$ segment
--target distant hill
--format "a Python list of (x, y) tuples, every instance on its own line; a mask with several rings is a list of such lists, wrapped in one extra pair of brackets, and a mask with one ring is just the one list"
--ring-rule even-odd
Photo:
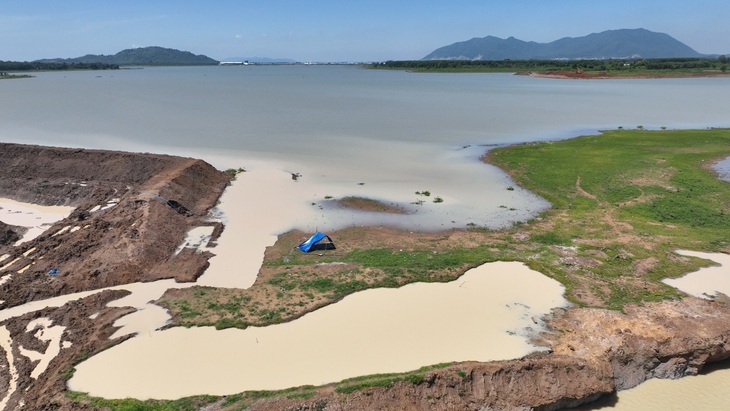
[(511, 37), (505, 39), (489, 36), (456, 43), (437, 49), (422, 59), (426, 60), (500, 60), (509, 59), (518, 60), (541, 59), (598, 59), (621, 58), (659, 58), (702, 57), (704, 56), (667, 34), (654, 32), (644, 29), (621, 29), (601, 32), (575, 38), (567, 37), (548, 43), (528, 42)]
[(130, 49), (123, 50), (114, 55), (93, 55), (91, 54), (80, 57), (67, 59), (50, 59), (38, 60), (39, 62), (48, 63), (98, 63), (122, 65), (218, 65), (218, 61), (204, 55), (195, 55), (191, 52), (161, 47), (144, 47), (140, 48)]

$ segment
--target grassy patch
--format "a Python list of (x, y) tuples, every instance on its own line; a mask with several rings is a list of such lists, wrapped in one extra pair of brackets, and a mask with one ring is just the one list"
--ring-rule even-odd
[(169, 401), (161, 400), (150, 400), (122, 399), (112, 400), (92, 397), (84, 393), (69, 391), (66, 395), (74, 404), (87, 406), (99, 409), (105, 409), (111, 411), (196, 411), (219, 400), (213, 396), (198, 396)]
[[(580, 304), (620, 309), (627, 303), (677, 298), (680, 293), (660, 283), (660, 279), (676, 276), (696, 269), (706, 263), (695, 259), (677, 258), (672, 251), (679, 248), (728, 252), (730, 245), (730, 188), (704, 166), (712, 160), (730, 155), (730, 130), (661, 131), (618, 130), (557, 142), (532, 143), (492, 150), (487, 160), (509, 171), (518, 183), (549, 200), (553, 207), (545, 214), (543, 223), (530, 225), (531, 239), (544, 245), (571, 245), (576, 247), (575, 255), (541, 259), (541, 270), (569, 286), (568, 298)], [(589, 257), (598, 262), (590, 267), (568, 264), (583, 257)], [(652, 265), (648, 270), (639, 265), (652, 258)]]
[(335, 391), (342, 394), (347, 394), (371, 388), (390, 387), (399, 382), (404, 381), (416, 385), (423, 383), (427, 372), (447, 367), (454, 363), (443, 363), (430, 366), (423, 367), (415, 371), (404, 373), (377, 374), (347, 379), (335, 384)]

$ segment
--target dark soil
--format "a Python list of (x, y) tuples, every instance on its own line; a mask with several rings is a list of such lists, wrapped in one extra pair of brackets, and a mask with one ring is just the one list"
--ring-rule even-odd
[[(209, 221), (208, 212), (216, 203), (232, 176), (200, 160), (162, 155), (44, 147), (0, 143), (0, 197), (42, 205), (61, 205), (77, 207), (70, 216), (54, 224), (36, 239), (14, 246), (18, 236), (17, 229), (0, 223), (0, 255), (9, 254), (5, 262), (17, 261), (0, 272), (6, 281), (0, 286), (1, 309), (47, 298), (117, 285), (173, 278), (180, 282), (194, 281), (207, 267), (210, 254), (187, 249), (176, 255), (175, 251), (191, 228), (202, 225), (217, 225), (216, 233), (221, 234), (222, 224)], [(113, 321), (132, 310), (106, 308), (106, 302), (120, 297), (126, 292), (105, 292), (55, 308), (49, 308), (0, 322), (12, 335), (14, 365), (18, 372), (17, 387), (8, 400), (8, 409), (45, 410), (65, 410), (80, 409), (65, 397), (65, 384), (74, 363), (120, 341), (107, 339), (114, 332)], [(35, 365), (19, 352), (19, 347), (44, 352), (46, 347), (25, 328), (33, 318), (48, 317), (57, 325), (66, 327), (62, 340), (70, 342), (36, 380), (29, 376)], [(9, 391), (9, 376), (4, 371), (0, 377), (0, 398)], [(111, 202), (118, 204), (102, 211), (90, 211)], [(0, 362), (8, 366), (4, 350), (0, 347)]]

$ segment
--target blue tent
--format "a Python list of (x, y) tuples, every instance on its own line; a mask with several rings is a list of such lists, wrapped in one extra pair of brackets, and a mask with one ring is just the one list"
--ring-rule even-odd
[(331, 238), (325, 234), (318, 231), (308, 239), (296, 247), (306, 253), (312, 250), (317, 244), (324, 239), (327, 239), (329, 242), (329, 244), (324, 244), (324, 249), (331, 248), (335, 248)]

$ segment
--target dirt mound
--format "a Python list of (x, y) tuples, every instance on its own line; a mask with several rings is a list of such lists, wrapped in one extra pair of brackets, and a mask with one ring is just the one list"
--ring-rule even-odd
[(17, 260), (0, 274), (16, 273), (0, 286), (0, 298), (6, 307), (59, 295), (140, 281), (174, 278), (179, 281), (193, 281), (207, 266), (208, 254), (186, 250), (174, 255), (190, 227), (215, 224), (205, 220), (208, 210), (213, 207), (230, 179), (230, 175), (217, 170), (201, 160), (150, 154), (138, 154), (1, 144), (0, 149), (0, 197), (43, 205), (69, 205), (77, 207), (71, 216), (53, 225), (40, 237), (16, 247), (0, 246), (0, 253), (12, 254), (8, 261)]

